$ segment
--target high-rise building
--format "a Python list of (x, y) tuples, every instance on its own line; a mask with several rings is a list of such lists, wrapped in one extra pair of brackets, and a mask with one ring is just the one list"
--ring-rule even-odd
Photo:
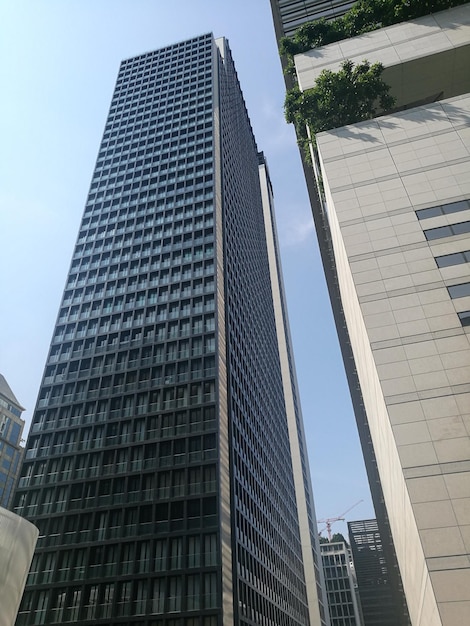
[(213, 626), (225, 624), (327, 625), (323, 606), (322, 575), (314, 522), (315, 516), (280, 273), (269, 177), (264, 157), (258, 152), (227, 42), (205, 35), (124, 61), (120, 69), (54, 333), (30, 433), (14, 509), (40, 527), (40, 537), (19, 617), (18, 625), (66, 623), (155, 626)]
[(335, 316), (348, 375), (369, 477), (379, 479), (370, 481), (375, 504), (382, 491), (412, 623), (417, 626), (451, 626), (470, 622), (470, 518), (469, 509), (470, 407), (469, 284), (470, 181), (469, 96), (470, 4), (443, 11), (308, 51), (295, 57), (297, 81), (303, 92), (313, 86), (322, 69), (337, 71), (346, 58), (354, 62), (380, 62), (384, 67), (383, 77), (396, 99), (396, 111), (382, 117), (317, 134), (313, 158), (322, 179), (317, 188), (311, 167), (309, 177), (312, 204)]
[[(365, 407), (348, 329), (343, 309), (342, 296), (339, 287), (335, 257), (326, 207), (320, 189), (323, 184), (316, 182), (321, 178), (313, 168), (310, 159), (306, 159), (302, 149), (300, 154), (314, 222), (320, 254), (330, 301), (355, 417), (376, 517), (382, 539), (385, 558), (387, 562), (396, 605), (405, 605), (403, 614), (397, 622), (398, 626), (409, 626), (409, 616), (403, 598), (403, 589), (390, 527), (372, 442)], [(315, 0), (308, 5), (291, 0), (270, 0), (276, 36), (278, 42), (284, 37), (293, 35), (296, 30), (295, 26), (326, 17), (322, 11), (323, 3)], [(327, 19), (333, 19), (342, 15), (352, 6), (353, 2), (336, 2), (327, 4), (331, 10)], [(287, 91), (298, 84), (297, 72), (283, 71)], [(299, 9), (298, 21), (292, 23), (291, 17)], [(283, 69), (287, 67), (287, 59), (281, 58)], [(303, 143), (303, 136), (299, 136), (299, 140)]]
[(19, 403), (17, 399), (3, 375), (0, 373), (0, 506), (9, 510), (12, 500), (14, 487), (16, 483), (24, 452), (24, 448), (22, 444), (22, 437), (24, 425), (24, 420), (20, 417), (24, 409)]

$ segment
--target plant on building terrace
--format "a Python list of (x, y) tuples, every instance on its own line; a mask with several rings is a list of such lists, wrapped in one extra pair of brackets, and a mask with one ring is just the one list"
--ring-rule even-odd
[(383, 65), (379, 63), (370, 64), (368, 60), (356, 65), (350, 60), (344, 60), (339, 71), (324, 70), (317, 78), (314, 87), (303, 92), (296, 86), (287, 92), (285, 102), (285, 115), (287, 122), (295, 124), (300, 143), (304, 150), (306, 158), (310, 161), (309, 141), (306, 130), (307, 126), (313, 141), (315, 135), (320, 132), (373, 118), (381, 111), (387, 111), (393, 107), (395, 100), (389, 93), (390, 88), (382, 79)]
[[(303, 147), (307, 160), (311, 161), (307, 131), (308, 126), (313, 142), (315, 133), (373, 118), (380, 111), (387, 112), (394, 104), (394, 99), (389, 93), (389, 88), (381, 78), (383, 67), (379, 62), (372, 65), (366, 61), (354, 67), (351, 61), (345, 60), (339, 72), (325, 71), (320, 74), (313, 88), (302, 93), (297, 86), (287, 92), (285, 103), (285, 113), (287, 121), (295, 124), (300, 145)], [(468, 3), (468, 0), (358, 0), (344, 16), (328, 21), (321, 19), (303, 24), (291, 38), (283, 37), (280, 42), (280, 53), (288, 59), (286, 71), (294, 73), (294, 55), (321, 46), (372, 31), (383, 27)]]
[(344, 15), (328, 22), (324, 18), (306, 23), (299, 27), (292, 37), (285, 37), (280, 40), (280, 54), (287, 57), (289, 61), (287, 71), (293, 71), (293, 55), (308, 51), (308, 50), (362, 34), (380, 28), (420, 17), (467, 3), (469, 0), (359, 0)]

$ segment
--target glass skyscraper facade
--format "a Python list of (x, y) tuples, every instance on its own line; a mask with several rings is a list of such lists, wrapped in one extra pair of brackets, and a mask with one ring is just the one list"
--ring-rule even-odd
[(312, 496), (281, 287), (269, 179), (263, 155), (257, 149), (227, 42), (209, 34), (122, 62), (45, 368), (14, 509), (40, 527), (40, 536), (17, 624), (138, 624), (142, 626), (214, 626), (224, 624), (307, 625), (324, 624), (321, 575), (318, 565)]

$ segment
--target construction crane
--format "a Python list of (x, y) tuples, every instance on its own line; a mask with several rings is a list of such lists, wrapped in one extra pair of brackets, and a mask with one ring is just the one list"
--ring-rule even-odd
[(332, 535), (331, 534), (331, 527), (334, 522), (339, 521), (345, 521), (344, 515), (350, 511), (363, 501), (363, 498), (350, 507), (340, 515), (335, 517), (322, 519), (321, 520), (317, 520), (317, 524), (325, 523), (326, 525), (319, 533), (320, 537), (323, 531), (327, 529), (328, 537), (329, 541), (331, 542)]

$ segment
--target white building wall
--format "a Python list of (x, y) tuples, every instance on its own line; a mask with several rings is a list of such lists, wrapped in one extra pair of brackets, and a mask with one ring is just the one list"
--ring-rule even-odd
[(39, 532), (35, 526), (26, 520), (0, 507), (0, 626), (14, 626), (18, 610)]
[(317, 135), (317, 142), (344, 308), (362, 389), (390, 521), (413, 626), (454, 626), (470, 622), (470, 327), (462, 327), (457, 312), (470, 309), (470, 297), (451, 300), (447, 286), (470, 281), (469, 263), (438, 269), (434, 257), (470, 248), (470, 234), (463, 234), (427, 242), (423, 229), (470, 220), (470, 210), (418, 221), (415, 210), (470, 198), (470, 96), (464, 96)]

